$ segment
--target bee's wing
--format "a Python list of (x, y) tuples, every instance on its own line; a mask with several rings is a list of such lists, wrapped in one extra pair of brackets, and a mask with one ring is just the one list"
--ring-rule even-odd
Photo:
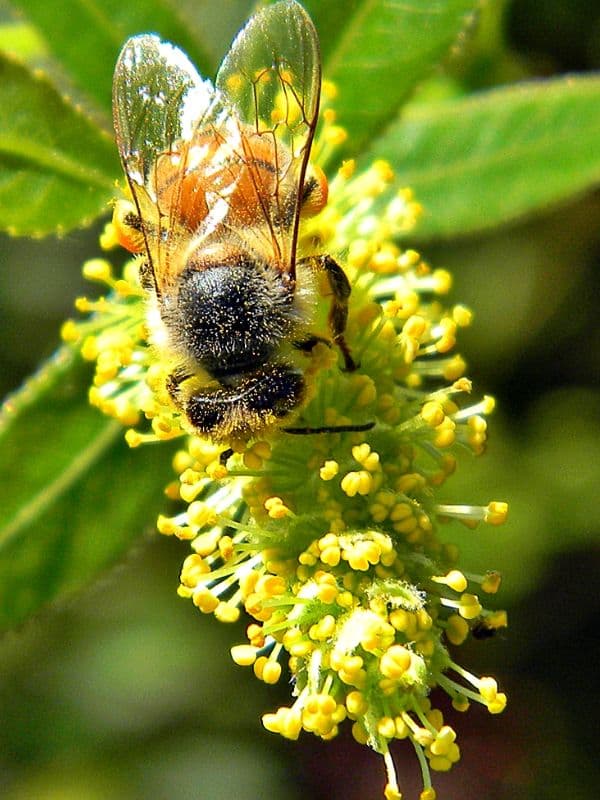
[(247, 229), (240, 239), (258, 237), (280, 268), (293, 274), (301, 193), (317, 117), (320, 86), (320, 65), (317, 34), (308, 16), (295, 0), (283, 0), (254, 15), (236, 37), (218, 72), (216, 87), (201, 78), (183, 51), (151, 34), (132, 37), (125, 44), (116, 64), (113, 87), (113, 114), (119, 152), (142, 227), (149, 262), (157, 294), (185, 264), (185, 235), (197, 245), (228, 230), (233, 237), (241, 225)]
[(236, 37), (217, 74), (216, 87), (235, 112), (244, 127), (268, 142), (277, 173), (275, 181), (265, 181), (256, 155), (248, 145), (248, 136), (242, 135), (246, 166), (255, 185), (274, 256), (283, 269), (295, 274), (295, 253), (303, 184), (318, 116), (321, 78), (318, 36), (310, 18), (296, 0), (281, 0), (254, 15)]
[[(162, 280), (169, 270), (168, 259), (174, 243), (169, 240), (177, 236), (178, 201), (180, 197), (177, 192), (170, 192), (167, 208), (160, 198), (159, 171), (156, 167), (158, 157), (176, 152), (181, 142), (190, 141), (195, 131), (208, 124), (222, 131), (227, 124), (232, 125), (230, 110), (224, 107), (222, 100), (210, 81), (203, 80), (185, 54), (179, 49), (153, 35), (141, 35), (130, 38), (125, 44), (116, 63), (113, 85), (113, 116), (117, 142), (123, 166), (138, 214), (142, 220), (147, 254), (158, 292)], [(173, 184), (184, 177), (185, 170), (184, 158), (171, 171)]]

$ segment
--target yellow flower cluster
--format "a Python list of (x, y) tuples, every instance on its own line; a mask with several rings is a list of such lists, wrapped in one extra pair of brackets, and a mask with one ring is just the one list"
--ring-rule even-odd
[[(310, 510), (297, 488), (292, 503), (273, 493), (263, 503), (263, 514), (248, 515), (241, 497), (226, 509), (232, 498), (222, 495), (222, 513), (216, 518), (217, 500), (193, 501), (186, 513), (170, 521), (180, 538), (191, 538), (195, 553), (186, 559), (181, 576), (180, 595), (190, 597), (204, 613), (214, 613), (220, 619), (234, 619), (240, 605), (255, 620), (248, 628), (248, 644), (232, 647), (232, 656), (239, 665), (253, 666), (257, 678), (274, 684), (281, 675), (280, 655), (287, 652), (289, 669), (295, 678), (296, 702), (264, 717), (265, 728), (295, 740), (303, 729), (328, 740), (337, 734), (340, 722), (349, 718), (355, 738), (386, 754), (393, 739), (408, 739), (425, 755), (425, 785), (430, 787), (428, 770), (445, 771), (461, 757), (454, 731), (444, 723), (440, 710), (432, 708), (428, 696), (432, 680), (447, 690), (458, 709), (464, 710), (473, 699), (495, 714), (502, 709), (506, 697), (493, 689), (490, 679), (473, 678), (450, 659), (445, 642), (462, 643), (475, 623), (501, 627), (506, 618), (484, 611), (476, 595), (465, 590), (474, 585), (489, 593), (498, 589), (498, 575), (467, 576), (451, 565), (456, 554), (438, 543), (431, 527), (422, 526), (417, 537), (413, 525), (399, 531), (395, 504), (378, 526), (359, 525), (359, 519), (369, 520), (373, 511), (368, 496), (348, 494), (331, 462), (314, 470), (313, 481), (330, 486), (336, 481), (339, 500), (320, 494), (319, 511)], [(277, 464), (277, 445), (257, 476), (248, 479), (244, 494), (255, 499), (257, 487), (299, 475), (302, 464)], [(366, 442), (350, 445), (350, 456), (387, 480), (379, 456)], [(446, 673), (454, 671), (471, 685), (451, 681)], [(303, 483), (310, 476), (307, 464), (303, 465)], [(435, 570), (443, 562), (449, 567), (443, 574)], [(205, 493), (210, 484), (197, 485), (199, 493)], [(325, 531), (318, 539), (313, 538), (316, 530)]]
[[(429, 771), (448, 771), (461, 757), (456, 735), (429, 698), (433, 686), (443, 688), (459, 711), (476, 701), (498, 714), (507, 702), (492, 678), (474, 676), (454, 662), (449, 648), (462, 644), (471, 633), (483, 639), (506, 624), (506, 614), (483, 607), (479, 593), (495, 594), (500, 584), (499, 574), (469, 575), (459, 569), (457, 548), (440, 542), (438, 523), (455, 519), (468, 526), (503, 523), (507, 504), (495, 500), (483, 507), (436, 502), (437, 490), (456, 470), (458, 453), (466, 448), (478, 456), (486, 446), (486, 417), (494, 408), (493, 398), (468, 402), (471, 387), (462, 358), (452, 353), (458, 330), (471, 322), (471, 313), (463, 306), (446, 307), (441, 300), (452, 284), (445, 270), (432, 270), (416, 251), (399, 246), (398, 235), (411, 229), (421, 210), (408, 189), (394, 190), (394, 175), (388, 164), (377, 162), (362, 172), (346, 161), (331, 182), (329, 205), (315, 218), (302, 222), (300, 249), (342, 254), (353, 289), (346, 337), (360, 369), (352, 373), (341, 372), (335, 351), (319, 343), (307, 359), (309, 399), (300, 414), (307, 427), (358, 426), (362, 429), (296, 437), (279, 431), (266, 440), (215, 445), (196, 436), (184, 438), (173, 464), (177, 477), (166, 493), (181, 504), (178, 514), (159, 517), (158, 531), (190, 542), (192, 551), (182, 566), (179, 594), (222, 622), (237, 621), (242, 609), (250, 617), (246, 642), (232, 648), (232, 658), (269, 684), (279, 681), (285, 659), (294, 681), (293, 703), (263, 717), (265, 728), (293, 740), (306, 730), (326, 740), (335, 737), (343, 720), (350, 720), (354, 737), (383, 755), (387, 773), (386, 800), (401, 798), (389, 748), (394, 739), (411, 740), (423, 772), (422, 800), (435, 800)], [(183, 424), (164, 387), (168, 367), (157, 362), (145, 336), (143, 295), (131, 262), (118, 280), (105, 260), (93, 260), (84, 267), (86, 276), (107, 286), (108, 296), (77, 303), (89, 319), (64, 325), (64, 339), (78, 344), (84, 357), (97, 363), (90, 401), (126, 425), (129, 445), (184, 436)], [(326, 109), (324, 129), (314, 148), (325, 167), (343, 136), (331, 109)], [(102, 245), (112, 247), (115, 238), (108, 225)]]

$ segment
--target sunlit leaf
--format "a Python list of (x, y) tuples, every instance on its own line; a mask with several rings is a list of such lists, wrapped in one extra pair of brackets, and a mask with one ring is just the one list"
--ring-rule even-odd
[(474, 10), (479, 4), (473, 0), (429, 0), (422, 2), (407, 3), (400, 0), (356, 0), (346, 3), (320, 2), (316, 0), (307, 0), (305, 6), (313, 18), (321, 39), (324, 77), (335, 82), (340, 92), (336, 105), (340, 123), (350, 133), (349, 148), (354, 154), (392, 119), (401, 103), (424, 77), (444, 59), (461, 34), (472, 23)]
[(116, 150), (110, 138), (104, 134), (76, 107), (60, 95), (44, 76), (6, 58), (0, 58), (0, 107), (5, 110), (0, 117), (0, 229), (19, 235), (41, 235), (86, 224), (108, 209), (107, 205), (114, 192), (114, 181), (120, 172)]
[(411, 186), (427, 211), (416, 233), (422, 237), (447, 237), (490, 228), (567, 199), (596, 185), (600, 178), (600, 79), (596, 77), (568, 77), (513, 86), (438, 105), (412, 108), (370, 147), (368, 158), (385, 158), (394, 165), (401, 185)]
[(0, 26), (0, 52), (10, 53), (24, 60), (28, 61), (42, 58), (46, 56), (46, 48), (43, 40), (32, 26), (26, 23), (20, 22), (6, 22)]
[(46, 43), (48, 48), (80, 89), (93, 98), (108, 114), (111, 103), (112, 72), (120, 49), (130, 35), (147, 32), (157, 32), (164, 38), (175, 42), (190, 54), (202, 71), (209, 75), (214, 71), (214, 63), (194, 37), (190, 36), (189, 25), (180, 15), (178, 5), (167, 0), (141, 0), (137, 2), (121, 2), (114, 0), (83, 2), (79, 0), (62, 0), (59, 14), (55, 5), (39, 0), (14, 0), (14, 5), (20, 9)]

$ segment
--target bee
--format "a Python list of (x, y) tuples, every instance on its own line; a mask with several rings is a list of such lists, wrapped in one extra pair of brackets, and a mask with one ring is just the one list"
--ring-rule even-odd
[[(299, 258), (297, 252), (300, 218), (318, 213), (327, 202), (327, 178), (309, 159), (318, 118), (321, 79), (319, 43), (312, 21), (296, 0), (282, 0), (255, 14), (235, 38), (218, 71), (214, 84), (202, 78), (183, 51), (149, 33), (127, 40), (116, 63), (113, 90), (113, 109), (116, 138), (131, 197), (116, 202), (113, 219), (119, 242), (131, 252), (140, 254), (140, 282), (147, 295), (147, 318), (150, 340), (161, 359), (172, 366), (165, 386), (190, 429), (219, 443), (252, 438), (273, 426), (280, 426), (297, 414), (307, 395), (301, 356), (322, 340), (338, 345), (347, 371), (357, 368), (344, 338), (351, 285), (341, 267), (328, 255)], [(331, 298), (328, 319), (330, 338), (314, 335), (319, 276), (325, 276)], [(330, 429), (286, 428), (292, 434)]]

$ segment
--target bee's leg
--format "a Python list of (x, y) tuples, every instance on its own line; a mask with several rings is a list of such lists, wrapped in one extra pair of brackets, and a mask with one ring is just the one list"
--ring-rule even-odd
[(140, 284), (143, 289), (148, 291), (151, 290), (156, 289), (156, 283), (153, 269), (149, 261), (144, 258), (139, 261), (139, 276)]
[(227, 448), (226, 450), (222, 451), (219, 457), (219, 461), (221, 465), (225, 466), (229, 458), (234, 454), (234, 450), (231, 448)]
[(166, 388), (173, 402), (180, 408), (182, 408), (183, 402), (180, 390), (180, 385), (185, 381), (192, 377), (188, 372), (181, 368), (178, 368), (168, 375), (166, 381)]
[(348, 345), (344, 337), (348, 314), (348, 301), (351, 291), (351, 287), (347, 277), (340, 265), (330, 255), (322, 255), (307, 259), (310, 265), (326, 274), (332, 293), (332, 300), (328, 318), (329, 325), (333, 335), (333, 340), (340, 350), (344, 359), (346, 371), (350, 372), (356, 370), (358, 366), (352, 356)]
[(311, 335), (301, 340), (295, 341), (294, 340), (293, 345), (295, 348), (304, 352), (310, 352), (317, 344), (321, 343), (331, 347), (331, 341), (323, 337), (316, 335)]
[(371, 421), (363, 424), (357, 424), (337, 425), (317, 427), (306, 426), (302, 427), (284, 427), (283, 429), (286, 433), (298, 435), (307, 435), (331, 433), (356, 432), (369, 431), (375, 426), (375, 422)]

